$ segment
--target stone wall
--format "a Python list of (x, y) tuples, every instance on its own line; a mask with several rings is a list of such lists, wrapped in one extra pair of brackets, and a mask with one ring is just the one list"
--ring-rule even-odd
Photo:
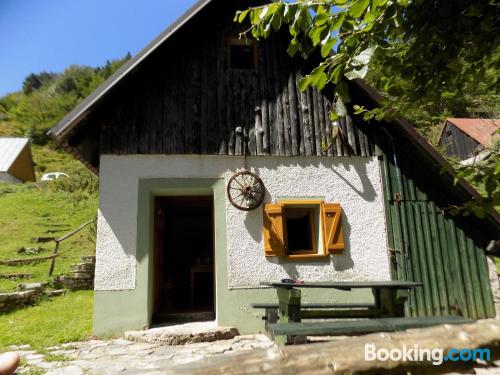
[(62, 275), (55, 278), (54, 283), (55, 288), (61, 288), (73, 290), (93, 290), (94, 288), (95, 260), (95, 256), (88, 256), (86, 257), (82, 257), (82, 262), (72, 266), (72, 272), (68, 275)]
[(0, 313), (16, 309), (21, 308), (34, 304), (43, 293), (43, 289), (37, 289), (35, 290), (31, 290), (21, 291), (9, 293), (0, 293)]

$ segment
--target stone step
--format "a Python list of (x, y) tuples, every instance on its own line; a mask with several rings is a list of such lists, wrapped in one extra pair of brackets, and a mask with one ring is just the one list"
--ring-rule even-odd
[(61, 296), (62, 295), (66, 293), (66, 290), (64, 289), (56, 289), (58, 290), (53, 290), (45, 291), (44, 294), (49, 297)]
[(24, 259), (22, 259), (0, 260), (0, 265), (11, 266), (25, 265), (34, 264), (42, 262), (56, 258), (58, 255), (56, 254), (54, 255), (44, 257), (40, 257)]
[(17, 286), (17, 290), (23, 291), (24, 290), (35, 290), (40, 291), (44, 289), (46, 287), (47, 283), (37, 282), (33, 283), (22, 283)]
[(182, 345), (191, 343), (210, 342), (221, 340), (228, 340), (233, 338), (239, 334), (237, 328), (223, 327), (218, 327), (216, 322), (196, 322), (191, 323), (168, 325), (153, 328), (141, 331), (133, 331), (125, 332), (124, 339), (132, 341), (149, 343), (163, 345)]

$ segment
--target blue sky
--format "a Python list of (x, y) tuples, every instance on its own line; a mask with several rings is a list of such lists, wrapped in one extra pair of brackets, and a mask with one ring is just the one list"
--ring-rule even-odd
[(32, 72), (37, 73), (41, 71), (60, 72), (72, 64), (96, 66), (105, 64), (106, 60), (123, 57), (128, 52), (135, 54), (159, 34), (193, 4), (196, 0), (0, 0), (0, 97), (9, 92), (20, 90), (25, 77)]

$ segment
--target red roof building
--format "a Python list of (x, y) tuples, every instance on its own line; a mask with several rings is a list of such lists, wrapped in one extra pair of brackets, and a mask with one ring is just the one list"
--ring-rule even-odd
[(473, 156), (478, 148), (490, 145), (494, 138), (499, 138), (500, 123), (500, 119), (482, 119), (451, 118), (447, 119), (440, 135), (439, 146), (444, 147), (446, 151), (446, 155), (450, 157), (456, 157), (462, 160), (468, 159)]

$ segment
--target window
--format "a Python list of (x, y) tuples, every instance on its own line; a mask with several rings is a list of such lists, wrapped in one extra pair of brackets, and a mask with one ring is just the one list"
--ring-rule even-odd
[(256, 68), (257, 62), (257, 58), (255, 41), (246, 39), (230, 38), (228, 42), (228, 69), (253, 70)]
[(266, 204), (264, 208), (264, 232), (265, 252), (266, 256), (277, 256), (289, 258), (312, 259), (342, 253), (344, 249), (344, 240), (341, 219), (341, 208), (339, 204), (325, 203), (320, 201), (290, 200), (284, 200), (277, 203)]

